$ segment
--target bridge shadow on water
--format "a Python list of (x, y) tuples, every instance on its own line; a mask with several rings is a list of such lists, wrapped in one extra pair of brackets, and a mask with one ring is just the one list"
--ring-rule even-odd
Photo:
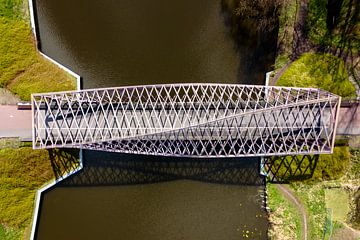
[[(260, 174), (260, 158), (232, 158), (204, 159), (152, 156), (124, 154), (87, 150), (83, 152), (83, 169), (60, 182), (59, 186), (98, 186), (127, 185), (153, 183), (178, 180), (183, 179), (207, 182), (212, 183), (236, 185), (263, 185), (265, 180)], [(57, 179), (62, 179), (64, 175), (70, 173), (79, 166), (79, 162), (72, 150), (54, 150), (49, 152), (52, 166)]]
[[(259, 157), (225, 158), (211, 158), (205, 159), (191, 158), (168, 157), (145, 155), (137, 155), (85, 150), (83, 153), (83, 169), (58, 183), (61, 186), (102, 186), (143, 184), (179, 180), (183, 179), (222, 184), (237, 185), (265, 185), (265, 177), (260, 174), (261, 161)], [(317, 165), (318, 155), (303, 155), (301, 156), (287, 156), (266, 158), (262, 171), (267, 174), (267, 181), (277, 183), (285, 183), (296, 180), (305, 180), (311, 178)], [(49, 153), (52, 166), (56, 179), (60, 180), (80, 166), (80, 162), (78, 156), (78, 150), (70, 149), (58, 150), (49, 150)]]

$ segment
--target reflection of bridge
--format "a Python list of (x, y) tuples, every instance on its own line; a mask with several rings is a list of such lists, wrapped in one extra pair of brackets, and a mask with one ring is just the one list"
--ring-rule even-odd
[(216, 84), (180, 84), (176, 85), (157, 85), (100, 89), (32, 95), (33, 117), (33, 148), (46, 148), (63, 147), (93, 149), (118, 152), (155, 155), (202, 157), (223, 157), (262, 156), (332, 153), (340, 97), (318, 89)]

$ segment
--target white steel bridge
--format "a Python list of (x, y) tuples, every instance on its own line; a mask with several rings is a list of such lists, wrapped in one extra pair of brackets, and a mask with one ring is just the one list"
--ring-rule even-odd
[(150, 85), (36, 94), (32, 94), (33, 128), (33, 148), (79, 148), (138, 154), (190, 157), (234, 157), (288, 155), (332, 153), (334, 142), (337, 118), (341, 97), (319, 89), (225, 84), (172, 84), (170, 85)]

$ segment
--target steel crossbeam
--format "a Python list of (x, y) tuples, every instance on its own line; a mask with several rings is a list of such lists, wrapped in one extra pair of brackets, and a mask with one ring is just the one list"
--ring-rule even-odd
[(37, 94), (32, 94), (33, 126), (33, 148), (57, 148), (61, 147), (91, 149), (126, 153), (189, 157), (230, 157), (287, 155), (332, 153), (337, 119), (341, 97), (319, 89), (227, 84), (170, 84), (168, 85), (149, 85)]

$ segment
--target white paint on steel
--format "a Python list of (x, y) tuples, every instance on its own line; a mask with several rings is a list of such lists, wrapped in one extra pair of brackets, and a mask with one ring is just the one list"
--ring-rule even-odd
[(340, 97), (319, 89), (230, 84), (206, 84), (194, 83), (185, 84), (147, 85), (60, 92), (56, 93), (33, 94), (35, 133), (33, 148), (70, 147), (139, 154), (190, 157), (232, 157), (332, 153), (334, 135)]

